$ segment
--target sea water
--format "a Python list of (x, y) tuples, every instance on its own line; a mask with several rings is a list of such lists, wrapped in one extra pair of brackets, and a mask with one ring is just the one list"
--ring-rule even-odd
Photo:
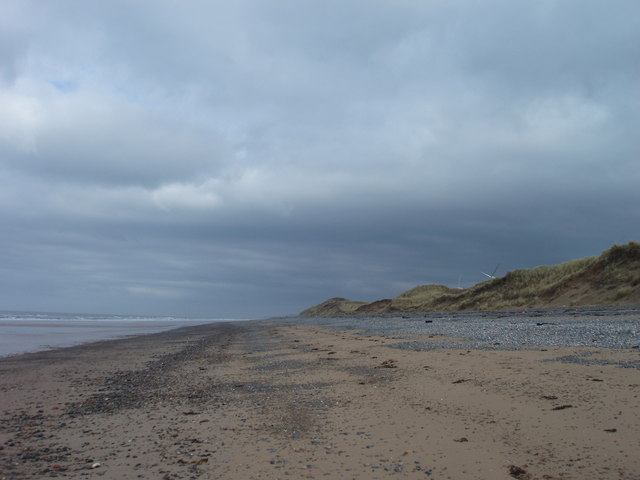
[(181, 327), (231, 320), (224, 319), (167, 317), (157, 316), (132, 316), (19, 312), (0, 311), (0, 356), (4, 356), (70, 346), (95, 341), (159, 332)]

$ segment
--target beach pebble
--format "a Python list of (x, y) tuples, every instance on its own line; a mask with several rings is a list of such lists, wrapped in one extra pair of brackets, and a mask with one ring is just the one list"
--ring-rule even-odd
[(509, 468), (509, 475), (515, 478), (524, 479), (529, 477), (526, 470), (524, 468), (514, 465), (510, 465)]
[(92, 464), (91, 467), (93, 469), (99, 468), (102, 465), (98, 462), (96, 462)]

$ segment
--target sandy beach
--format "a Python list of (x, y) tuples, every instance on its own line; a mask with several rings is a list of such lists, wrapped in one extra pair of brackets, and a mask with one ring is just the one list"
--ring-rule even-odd
[[(289, 478), (368, 479), (398, 478), (455, 479), (640, 479), (640, 352), (636, 349), (613, 350), (600, 348), (552, 347), (513, 351), (442, 349), (421, 351), (388, 347), (399, 340), (391, 336), (274, 322), (244, 322), (190, 327), (156, 334), (0, 359), (0, 479), (65, 478), (220, 479), (285, 479)], [(414, 335), (402, 341), (443, 341), (441, 337)], [(568, 358), (589, 358), (589, 362), (570, 362)]]

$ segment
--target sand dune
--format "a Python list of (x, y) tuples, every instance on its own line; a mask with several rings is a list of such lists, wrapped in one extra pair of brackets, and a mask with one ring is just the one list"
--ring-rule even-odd
[(300, 316), (364, 315), (407, 312), (494, 310), (520, 308), (601, 305), (623, 305), (640, 303), (640, 243), (630, 242), (625, 245), (615, 245), (598, 256), (579, 259), (552, 266), (545, 266), (508, 272), (505, 276), (487, 280), (466, 289), (449, 288), (443, 285), (420, 285), (393, 298), (368, 302), (353, 301), (340, 297), (332, 298), (301, 312)]

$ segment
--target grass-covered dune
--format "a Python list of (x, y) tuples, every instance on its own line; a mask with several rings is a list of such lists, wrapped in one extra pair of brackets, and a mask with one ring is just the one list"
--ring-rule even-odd
[(300, 313), (301, 316), (338, 316), (348, 314), (353, 314), (358, 308), (367, 304), (367, 302), (363, 302), (351, 301), (344, 298), (335, 297), (337, 298), (331, 298), (320, 304), (310, 308)]
[(514, 270), (503, 277), (488, 280), (466, 289), (454, 289), (441, 285), (424, 285), (416, 287), (392, 299), (381, 300), (371, 303), (350, 301), (342, 298), (334, 298), (301, 312), (300, 316), (326, 316), (379, 313), (479, 310), (494, 310), (537, 307), (635, 304), (640, 302), (640, 243), (630, 242), (625, 245), (615, 245), (598, 256), (579, 259), (552, 266), (542, 266), (531, 269)]

